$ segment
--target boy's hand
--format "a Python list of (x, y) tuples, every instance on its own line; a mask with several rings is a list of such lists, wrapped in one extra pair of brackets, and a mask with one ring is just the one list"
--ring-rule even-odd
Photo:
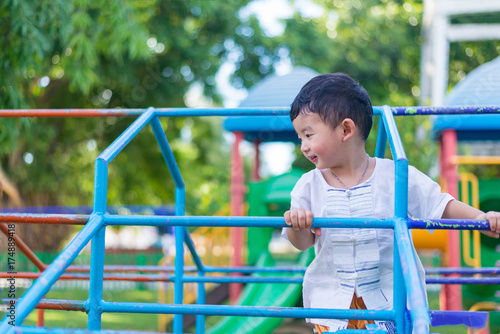
[[(287, 225), (292, 226), (295, 231), (310, 230), (312, 225), (313, 218), (313, 214), (310, 210), (306, 209), (302, 209), (293, 209), (286, 211), (284, 215), (285, 221)], [(321, 236), (321, 228), (312, 228), (316, 236)], [(500, 217), (499, 219), (499, 225), (500, 223)]]
[(480, 231), (484, 234), (491, 237), (495, 238), (499, 238), (500, 228), (500, 212), (490, 211), (489, 212), (480, 214), (475, 218), (478, 220), (487, 220), (490, 224), (491, 231), (484, 231), (486, 230)]

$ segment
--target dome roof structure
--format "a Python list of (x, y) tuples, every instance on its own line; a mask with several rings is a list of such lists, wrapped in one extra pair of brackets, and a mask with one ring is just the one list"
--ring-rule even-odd
[[(469, 73), (466, 78), (456, 85), (449, 93), (445, 99), (445, 106), (500, 106), (500, 56), (493, 60), (478, 67)], [(437, 116), (434, 120), (434, 130), (439, 132), (446, 129), (456, 129), (458, 140), (500, 140), (500, 114), (485, 114), (483, 115), (447, 115)]]
[[(273, 75), (264, 79), (250, 89), (247, 98), (240, 103), (239, 107), (253, 108), (268, 107), (289, 107), (304, 84), (319, 74), (313, 70), (305, 67), (295, 67), (291, 72), (283, 76)], [(290, 120), (289, 116), (240, 116), (236, 117), (228, 117), (224, 122), (224, 128), (228, 131), (240, 131), (245, 133), (245, 139), (249, 141), (259, 141), (263, 142), (276, 141), (297, 141), (297, 136)]]

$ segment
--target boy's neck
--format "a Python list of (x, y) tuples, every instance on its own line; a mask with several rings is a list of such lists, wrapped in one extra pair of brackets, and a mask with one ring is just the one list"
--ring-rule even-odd
[(363, 146), (362, 149), (355, 150), (354, 148), (345, 151), (344, 158), (339, 166), (332, 167), (323, 174), (327, 182), (334, 187), (343, 188), (350, 188), (367, 180), (372, 175), (374, 167), (374, 161), (371, 161)]

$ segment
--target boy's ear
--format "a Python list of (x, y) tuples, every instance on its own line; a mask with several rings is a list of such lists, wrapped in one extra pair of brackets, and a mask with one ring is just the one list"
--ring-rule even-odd
[(355, 132), (356, 132), (356, 128), (355, 124), (353, 120), (349, 118), (345, 118), (341, 123), (343, 131), (343, 140), (345, 141), (354, 136)]

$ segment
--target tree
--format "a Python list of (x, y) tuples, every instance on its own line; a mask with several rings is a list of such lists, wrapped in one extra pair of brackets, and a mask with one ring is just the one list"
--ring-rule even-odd
[[(278, 38), (278, 42), (286, 44), (290, 51), (290, 56), (294, 65), (303, 65), (311, 67), (321, 73), (336, 72), (345, 72), (360, 82), (367, 90), (371, 97), (373, 105), (410, 106), (417, 105), (420, 92), (419, 85), (420, 61), (422, 0), (341, 0), (329, 1), (315, 0), (311, 1), (322, 9), (322, 15), (315, 17), (307, 17), (296, 9), (292, 18), (286, 20), (286, 28), (284, 34)], [(429, 171), (430, 167), (435, 164), (437, 153), (435, 141), (430, 132), (431, 126), (429, 117), (397, 117), (398, 126), (410, 163), (424, 171)], [(481, 42), (453, 43), (450, 48), (450, 70), (449, 86), (453, 86), (475, 67), (498, 56), (500, 48), (500, 42)], [(484, 22), (477, 15), (453, 18), (458, 23)], [(492, 22), (500, 22), (500, 14), (494, 13), (485, 18)], [(376, 131), (372, 131), (368, 144), (368, 149), (373, 149)]]
[[(185, 94), (193, 86), (199, 86), (210, 103), (220, 105), (221, 100), (215, 86), (215, 76), (221, 64), (229, 59), (237, 65), (238, 70), (232, 80), (237, 84), (256, 82), (266, 74), (258, 59), (273, 53), (254, 16), (243, 22), (238, 15), (238, 10), (247, 4), (249, 0), (230, 0), (221, 3), (201, 0), (183, 1), (171, 0), (89, 1), (85, 0), (40, 2), (36, 3), (8, 0), (0, 4), (0, 31), (4, 37), (0, 42), (3, 51), (0, 60), (0, 102), (0, 108), (112, 108), (185, 107)], [(93, 160), (134, 120), (129, 118), (84, 119), (20, 118), (0, 121), (0, 175), (4, 184), (10, 184), (13, 190), (3, 198), (3, 205), (79, 205), (92, 203), (93, 187)], [(186, 182), (188, 213), (212, 214), (228, 203), (229, 153), (223, 142), (220, 119), (194, 117), (162, 119), (162, 123)], [(157, 204), (174, 203), (174, 186), (150, 129), (145, 129), (110, 165), (108, 204)], [(43, 231), (33, 230), (24, 236), (30, 246), (39, 241)], [(63, 236), (57, 238), (41, 242), (35, 248), (53, 248)], [(16, 191), (19, 195), (18, 203), (13, 201)]]

